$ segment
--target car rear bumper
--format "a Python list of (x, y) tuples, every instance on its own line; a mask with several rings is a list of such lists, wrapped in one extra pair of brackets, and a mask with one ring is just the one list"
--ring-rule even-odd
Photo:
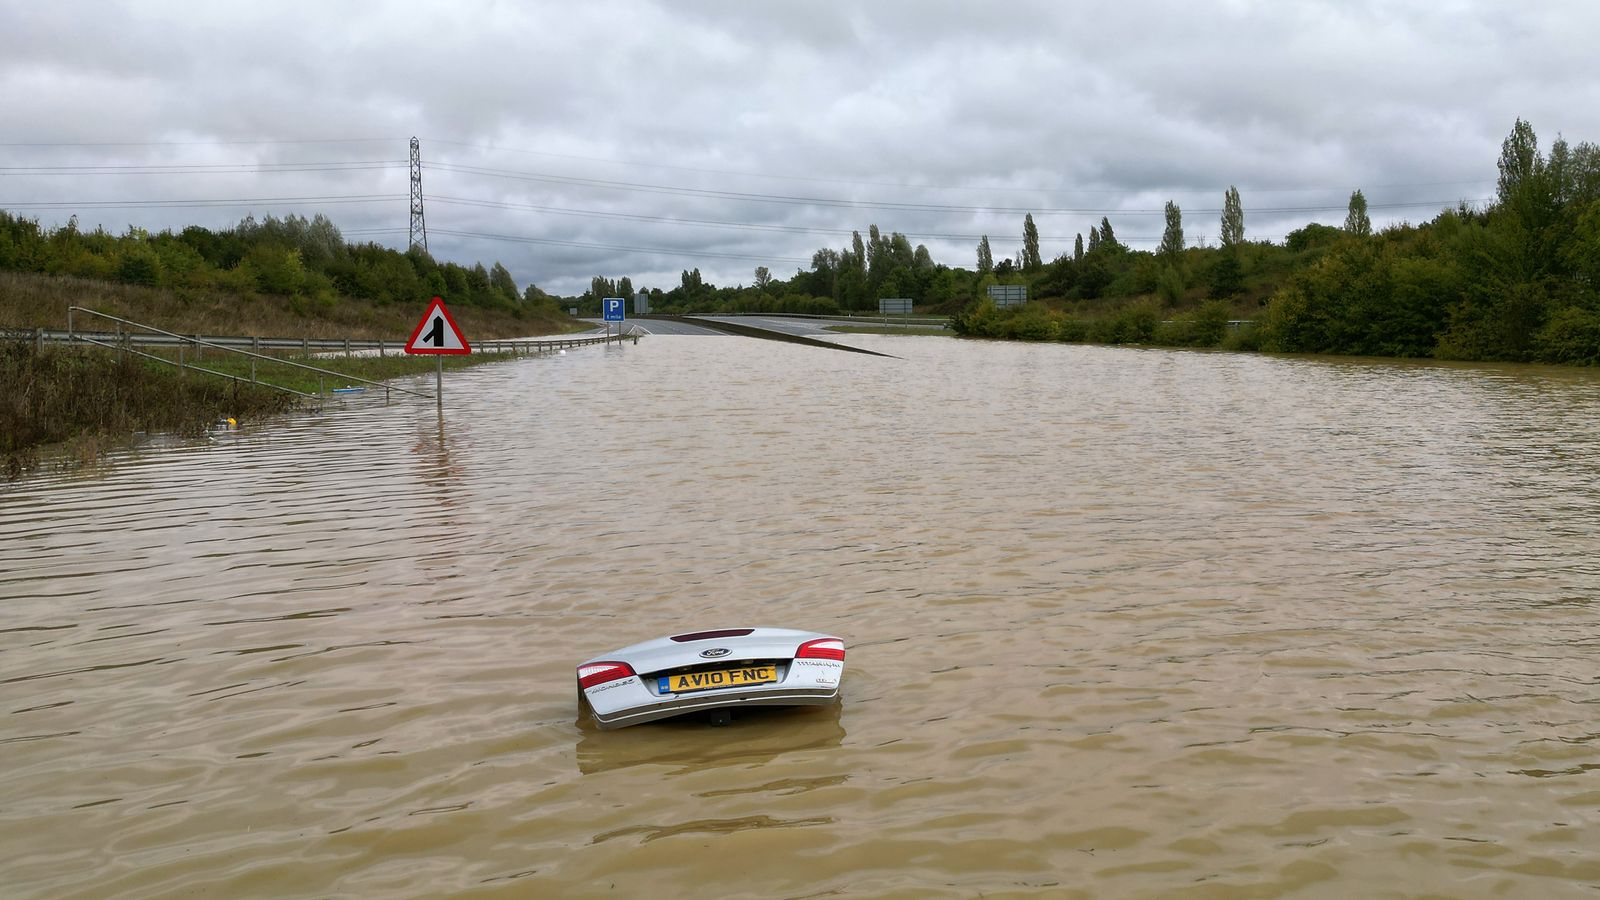
[(823, 706), (839, 701), (840, 689), (836, 686), (831, 688), (785, 688), (743, 691), (719, 691), (712, 694), (679, 696), (671, 698), (657, 698), (640, 705), (600, 711), (590, 704), (590, 711), (600, 728), (609, 730), (680, 715), (721, 708), (733, 708), (755, 706)]

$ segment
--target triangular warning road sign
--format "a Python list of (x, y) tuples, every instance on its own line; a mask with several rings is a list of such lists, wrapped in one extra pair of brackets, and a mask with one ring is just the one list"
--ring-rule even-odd
[(435, 296), (404, 349), (407, 354), (453, 355), (471, 354), (471, 349), (440, 297)]

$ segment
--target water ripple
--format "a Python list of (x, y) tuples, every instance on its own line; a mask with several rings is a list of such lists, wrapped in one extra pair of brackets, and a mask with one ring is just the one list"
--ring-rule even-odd
[[(10, 896), (585, 894), (1186, 896), (1592, 894), (1600, 878), (1586, 835), (1600, 801), (1594, 653), (1600, 585), (1600, 374), (1526, 367), (1303, 359), (851, 336), (900, 360), (670, 336), (453, 373), (443, 419), (431, 404), (373, 398), (192, 443), (151, 443), (84, 475), (43, 475), (0, 489), (1, 830)], [(840, 632), (851, 646), (845, 703), (835, 709), (755, 712), (720, 730), (685, 721), (600, 733), (576, 722), (571, 667), (578, 659), (651, 636), (736, 621)]]

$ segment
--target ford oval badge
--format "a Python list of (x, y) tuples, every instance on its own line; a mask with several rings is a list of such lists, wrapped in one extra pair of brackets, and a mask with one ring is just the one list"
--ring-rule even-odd
[(730, 649), (718, 647), (719, 648), (711, 648), (701, 651), (699, 655), (704, 658), (717, 658), (725, 656), (730, 653)]

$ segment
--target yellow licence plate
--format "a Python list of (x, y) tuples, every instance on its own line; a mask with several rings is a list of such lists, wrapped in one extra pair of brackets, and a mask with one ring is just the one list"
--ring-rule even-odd
[(659, 687), (662, 692), (677, 693), (777, 682), (776, 666), (771, 665), (699, 672), (659, 677)]

